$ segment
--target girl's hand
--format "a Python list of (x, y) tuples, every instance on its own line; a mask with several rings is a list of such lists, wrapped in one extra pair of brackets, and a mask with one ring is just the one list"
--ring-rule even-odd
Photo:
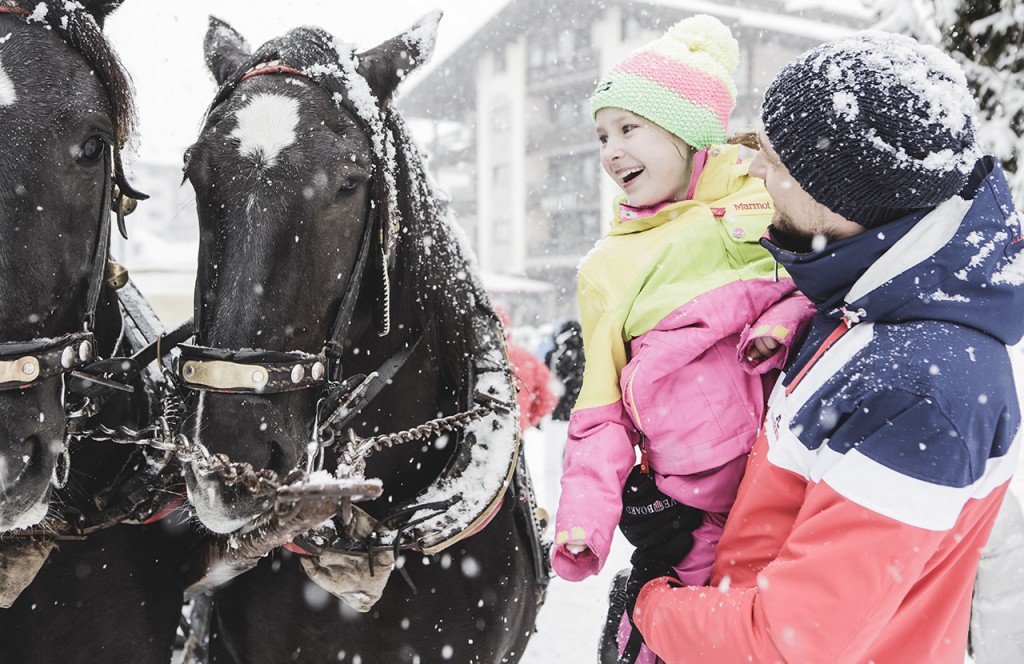
[(772, 337), (759, 337), (752, 340), (746, 350), (747, 359), (753, 363), (757, 364), (772, 356), (781, 347), (781, 343)]
[(575, 556), (578, 556), (583, 553), (588, 551), (587, 545), (583, 543), (570, 542), (565, 545), (566, 550), (571, 554)]

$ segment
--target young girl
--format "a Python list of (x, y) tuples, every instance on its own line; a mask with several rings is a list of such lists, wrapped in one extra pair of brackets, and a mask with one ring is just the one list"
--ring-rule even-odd
[(772, 218), (773, 206), (760, 179), (750, 177), (737, 145), (723, 144), (736, 93), (731, 74), (738, 64), (739, 47), (727, 28), (716, 19), (702, 14), (679, 22), (659, 39), (631, 54), (602, 80), (591, 100), (604, 170), (625, 192), (615, 202), (611, 230), (582, 262), (577, 279), (586, 362), (583, 386), (570, 420), (552, 559), (557, 575), (575, 582), (601, 571), (623, 508), (622, 492), (640, 447), (642, 469), (651, 471), (659, 492), (699, 512), (690, 547), (674, 567), (679, 579), (690, 586), (707, 584), (717, 543), (763, 417), (767, 373), (783, 366), (788, 348), (813, 310), (786, 275), (777, 275), (774, 261), (758, 242)]

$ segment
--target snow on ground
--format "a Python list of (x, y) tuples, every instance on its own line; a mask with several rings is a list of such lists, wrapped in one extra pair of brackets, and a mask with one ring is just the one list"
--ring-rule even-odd
[[(606, 615), (608, 590), (615, 573), (629, 564), (630, 546), (617, 531), (607, 563), (600, 574), (575, 584), (553, 576), (548, 589), (546, 601), (540, 612), (537, 623), (537, 633), (532, 637), (522, 660), (522, 664), (549, 664), (553, 662), (597, 662), (597, 650), (601, 629)], [(553, 520), (559, 492), (559, 478), (567, 423), (547, 419), (542, 424), (542, 430), (531, 429), (524, 435), (524, 450), (533, 481), (539, 505), (547, 510), (550, 516), (549, 537), (553, 528)]]

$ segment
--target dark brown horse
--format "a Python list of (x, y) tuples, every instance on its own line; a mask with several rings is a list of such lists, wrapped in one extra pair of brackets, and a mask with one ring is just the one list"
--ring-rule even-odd
[(100, 30), (104, 19), (119, 1), (1, 0), (0, 9), (0, 357), (0, 607), (0, 649), (0, 662), (23, 664), (129, 662), (156, 664), (169, 661), (182, 600), (183, 566), (190, 533), (165, 525), (128, 525), (149, 519), (166, 499), (152, 488), (165, 485), (165, 453), (109, 442), (99, 433), (146, 429), (157, 409), (155, 374), (144, 373), (146, 340), (160, 326), (130, 284), (118, 294), (119, 275), (108, 267), (109, 233), (123, 193), (134, 194), (122, 176), (119, 155), (133, 123), (130, 82)]
[[(518, 455), (515, 398), (499, 323), (462, 248), (446, 203), (429, 183), (417, 152), (390, 100), (400, 80), (430, 55), (438, 14), (391, 40), (360, 54), (318, 28), (298, 28), (252, 52), (234, 29), (214, 19), (206, 39), (206, 60), (221, 88), (198, 139), (187, 154), (186, 174), (196, 191), (201, 230), (196, 298), (196, 345), (182, 347), (180, 379), (191, 391), (180, 432), (192, 451), (261, 475), (273, 487), (294, 469), (315, 473), (322, 466), (337, 477), (379, 478), (384, 493), (350, 518), (346, 510), (298, 544), (309, 556), (279, 550), (214, 594), (211, 650), (213, 662), (518, 662), (531, 635), (547, 578), (547, 567), (533, 515), (527, 477)], [(275, 504), (274, 492), (252, 491), (253, 483), (230, 483), (207, 462), (185, 469), (190, 499), (205, 526), (221, 533), (246, 532)], [(338, 570), (361, 578), (347, 590), (332, 583)], [(328, 594), (321, 585), (349, 598), (347, 605)], [(371, 550), (377, 570), (369, 577)]]

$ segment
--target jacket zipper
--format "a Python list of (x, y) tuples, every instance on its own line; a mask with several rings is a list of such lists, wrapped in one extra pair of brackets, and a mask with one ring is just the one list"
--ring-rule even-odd
[(640, 424), (641, 420), (640, 416), (633, 393), (633, 383), (641, 362), (638, 361), (626, 381), (626, 392), (628, 396), (629, 406), (634, 418), (634, 420), (638, 430), (642, 431)]
[(797, 375), (787, 388), (785, 392), (786, 396), (789, 396), (809, 371), (826, 351), (856, 324), (844, 318), (833, 331), (818, 348), (815, 353), (805, 366), (801, 369)]
[(636, 375), (639, 369), (640, 364), (639, 359), (626, 381), (625, 390), (628, 397), (629, 406), (634, 418), (634, 423), (640, 435), (639, 447), (641, 452), (640, 464), (641, 472), (649, 474), (649, 467), (646, 446), (646, 437), (640, 425), (641, 420), (640, 416), (633, 393), (633, 383)]

